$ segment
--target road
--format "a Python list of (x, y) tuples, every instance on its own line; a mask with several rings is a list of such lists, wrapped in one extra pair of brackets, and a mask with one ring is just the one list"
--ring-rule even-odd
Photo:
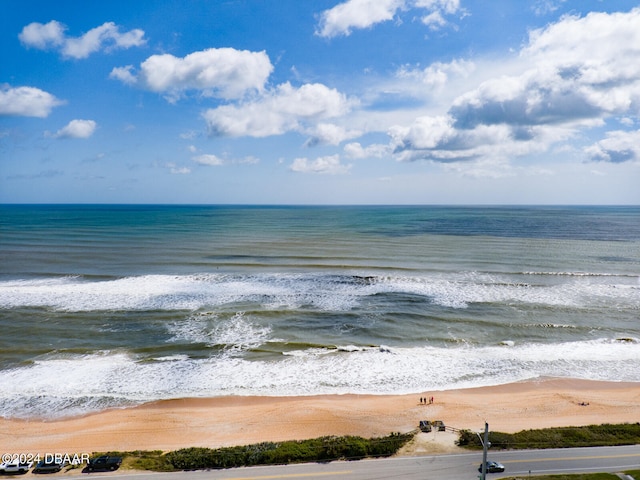
[[(390, 480), (394, 479), (411, 480), (472, 480), (478, 478), (478, 468), (482, 458), (482, 452), (465, 454), (407, 457), (347, 462), (333, 462), (325, 464), (311, 464), (242, 468), (236, 469), (155, 474), (138, 474), (132, 475), (108, 474), (109, 477), (116, 477), (120, 480), (207, 480), (211, 479), (240, 480), (333, 480)], [(527, 478), (529, 472), (533, 475), (590, 472), (620, 472), (626, 470), (640, 469), (640, 445), (635, 446), (582, 448), (543, 450), (523, 450), (500, 452), (490, 452), (489, 459), (503, 463), (506, 469), (504, 474), (488, 474), (487, 479), (510, 478), (517, 476)], [(100, 476), (93, 473), (91, 477)]]

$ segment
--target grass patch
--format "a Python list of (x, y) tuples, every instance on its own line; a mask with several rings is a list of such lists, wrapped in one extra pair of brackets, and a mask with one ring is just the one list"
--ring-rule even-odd
[[(612, 446), (640, 444), (640, 423), (632, 424), (612, 424), (594, 425), (579, 427), (572, 427), (552, 428), (522, 431), (512, 434), (497, 432), (489, 432), (489, 439), (492, 449), (537, 449), (583, 447), (588, 446)], [(456, 443), (460, 446), (472, 449), (482, 449), (482, 445), (476, 433), (468, 430), (462, 430)]]

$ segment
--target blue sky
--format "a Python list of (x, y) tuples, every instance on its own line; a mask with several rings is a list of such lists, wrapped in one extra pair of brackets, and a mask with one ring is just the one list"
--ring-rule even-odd
[(514, 1), (438, 0), (227, 0), (89, 1), (7, 0), (0, 18), (0, 203), (396, 204), (640, 204), (640, 7), (633, 1), (551, 0)]

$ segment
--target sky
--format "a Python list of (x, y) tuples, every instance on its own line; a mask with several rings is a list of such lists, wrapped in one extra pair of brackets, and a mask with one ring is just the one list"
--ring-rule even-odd
[(278, 204), (640, 204), (640, 7), (637, 1), (611, 0), (275, 0), (166, 0), (146, 1), (4, 0), (0, 9), (0, 203)]

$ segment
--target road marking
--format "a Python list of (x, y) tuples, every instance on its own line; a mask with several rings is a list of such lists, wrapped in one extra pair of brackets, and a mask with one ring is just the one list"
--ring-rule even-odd
[(620, 454), (616, 455), (594, 456), (587, 456), (565, 457), (542, 458), (538, 458), (515, 460), (507, 460), (500, 463), (523, 463), (530, 462), (553, 461), (566, 461), (573, 460), (596, 459), (615, 458), (636, 457), (640, 456), (640, 453), (633, 454)]
[(289, 474), (274, 475), (270, 475), (250, 477), (238, 477), (227, 479), (230, 480), (254, 480), (275, 479), (296, 478), (309, 477), (328, 476), (332, 476), (350, 474), (354, 471), (335, 471), (337, 472), (313, 473)]

